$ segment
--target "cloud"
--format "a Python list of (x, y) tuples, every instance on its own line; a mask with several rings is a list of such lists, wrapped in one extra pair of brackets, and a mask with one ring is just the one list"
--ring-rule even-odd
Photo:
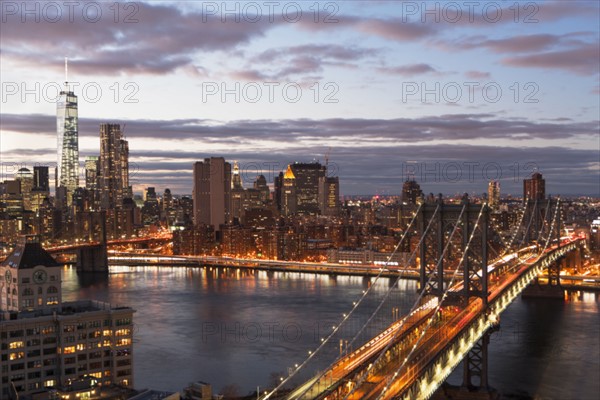
[(414, 23), (402, 20), (401, 18), (396, 18), (392, 19), (365, 19), (357, 23), (356, 27), (360, 31), (378, 36), (390, 40), (403, 42), (421, 39), (435, 35), (438, 31), (435, 25), (431, 24)]
[(385, 73), (398, 75), (405, 76), (409, 76), (420, 75), (430, 73), (436, 73), (438, 72), (435, 68), (428, 64), (424, 63), (420, 63), (418, 64), (412, 64), (393, 67), (384, 67), (378, 68), (378, 70)]
[[(393, 141), (398, 147), (408, 143), (450, 140), (500, 139), (507, 140), (556, 140), (580, 137), (595, 137), (599, 128), (598, 121), (561, 123), (553, 122), (536, 122), (531, 120), (498, 118), (491, 114), (450, 114), (415, 118), (378, 119), (350, 118), (259, 120), (240, 120), (225, 122), (199, 119), (150, 120), (120, 121), (127, 124), (127, 137), (133, 139), (146, 139), (195, 140), (228, 145), (238, 143), (242, 140), (247, 143), (276, 142), (287, 144), (298, 142), (301, 146), (305, 140), (326, 140), (336, 144), (345, 142), (349, 145), (359, 145), (365, 141), (385, 143)], [(29, 115), (13, 114), (0, 114), (2, 131), (45, 135), (49, 137), (55, 137), (55, 117), (50, 115), (33, 114)], [(109, 121), (93, 118), (79, 118), (80, 136), (97, 138), (100, 124)]]
[[(218, 16), (203, 14), (199, 11), (184, 10), (176, 6), (134, 2), (135, 9), (121, 15), (116, 24), (113, 3), (93, 3), (101, 7), (101, 18), (94, 24), (77, 13), (72, 23), (68, 17), (69, 10), (61, 3), (63, 17), (54, 23), (42, 19), (38, 24), (31, 18), (22, 23), (20, 15), (5, 16), (6, 20), (2, 25), (2, 56), (6, 59), (11, 59), (22, 65), (38, 66), (41, 59), (48, 68), (62, 69), (62, 57), (66, 55), (72, 59), (78, 74), (92, 75), (147, 74), (164, 74), (186, 66), (193, 66), (193, 55), (197, 52), (211, 52), (232, 50), (261, 36), (281, 22), (276, 21), (270, 22), (266, 19), (253, 23), (243, 19), (235, 23), (222, 23)], [(123, 20), (133, 11), (136, 22), (127, 23)]]
[[(127, 137), (130, 141), (130, 157), (135, 185), (169, 187), (177, 193), (189, 193), (191, 189), (191, 166), (194, 160), (217, 155), (241, 162), (247, 183), (260, 172), (272, 180), (272, 176), (293, 161), (323, 160), (327, 148), (332, 147), (330, 163), (342, 180), (343, 194), (365, 194), (378, 192), (397, 193), (411, 162), (417, 162), (424, 174), (421, 178), (425, 191), (451, 193), (468, 191), (483, 192), (487, 183), (482, 174), (502, 169), (504, 189), (519, 192), (524, 173), (530, 173), (533, 163), (543, 172), (547, 171), (553, 183), (548, 189), (555, 193), (582, 193), (593, 194), (597, 187), (598, 149), (581, 150), (562, 147), (559, 140), (571, 138), (587, 139), (597, 137), (598, 121), (580, 122), (558, 118), (552, 121), (535, 122), (522, 119), (500, 119), (488, 114), (459, 114), (387, 120), (350, 118), (270, 120), (242, 120), (225, 123), (196, 119), (121, 121), (127, 123)], [(54, 140), (54, 116), (2, 114), (0, 118), (3, 131), (11, 135), (24, 133), (44, 136)], [(46, 148), (38, 150), (3, 149), (2, 164), (14, 166), (15, 162), (26, 163), (33, 159), (52, 164), (55, 159), (55, 151)], [(98, 126), (103, 120), (84, 118), (79, 120), (81, 136), (98, 138)], [(493, 140), (516, 140), (513, 145), (504, 146), (453, 144), (455, 140), (470, 141), (482, 138)], [(147, 143), (156, 143), (156, 148), (162, 148), (161, 141), (170, 144), (178, 143), (181, 149), (147, 150)], [(537, 140), (548, 147), (520, 147), (517, 140)], [(460, 166), (463, 176), (456, 182), (447, 178), (456, 165)], [(82, 149), (81, 158), (98, 153), (98, 149)], [(470, 165), (477, 168), (479, 178), (468, 178)], [(557, 145), (551, 146), (551, 140), (557, 140)], [(434, 171), (433, 176), (425, 171)]]
[(491, 76), (492, 75), (488, 72), (478, 71), (472, 70), (474, 71), (467, 71), (465, 74), (466, 77), (472, 79), (489, 79)]
[(451, 43), (453, 48), (457, 47), (466, 50), (484, 48), (497, 53), (511, 53), (532, 52), (539, 51), (550, 48), (559, 44), (564, 39), (561, 36), (548, 34), (537, 34), (533, 35), (521, 35), (508, 38), (498, 39), (488, 39), (482, 36), (475, 36), (456, 41)]
[(329, 44), (308, 44), (286, 47), (272, 48), (262, 52), (252, 58), (244, 69), (233, 71), (229, 74), (235, 79), (254, 81), (279, 81), (304, 78), (308, 75), (320, 73), (327, 66), (337, 66), (354, 69), (359, 61), (379, 54), (379, 50), (375, 49)]
[(555, 69), (571, 72), (580, 75), (595, 75), (600, 73), (600, 43), (583, 45), (573, 49), (558, 50), (549, 52), (504, 58), (501, 62), (505, 65), (530, 68)]

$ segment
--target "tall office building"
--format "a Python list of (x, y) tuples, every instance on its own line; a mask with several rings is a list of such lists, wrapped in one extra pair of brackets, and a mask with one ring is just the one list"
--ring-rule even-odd
[(500, 202), (500, 185), (499, 181), (491, 180), (488, 185), (488, 202), (489, 206), (493, 209), (495, 209), (499, 206)]
[(34, 180), (33, 185), (33, 190), (40, 191), (49, 192), (50, 187), (49, 184), (49, 166), (34, 166), (33, 179)]
[(232, 175), (232, 189), (243, 189), (243, 186), (240, 173), (238, 161), (234, 161)]
[(98, 187), (99, 157), (95, 156), (87, 156), (85, 162), (85, 188), (89, 190), (96, 190)]
[(48, 166), (34, 166), (33, 177), (33, 186), (31, 194), (31, 210), (37, 212), (43, 202), (49, 195), (50, 186), (49, 181), (49, 170)]
[(270, 199), (270, 190), (267, 184), (267, 183), (266, 179), (264, 175), (259, 175), (253, 184), (253, 188), (260, 192), (260, 199), (263, 203), (267, 203)]
[[(0, 374), (0, 400), (19, 398), (71, 398), (90, 398), (92, 380), (103, 387), (111, 383), (129, 387), (133, 387), (132, 351), (133, 347), (133, 309), (126, 307), (112, 307), (108, 304), (87, 300), (63, 303), (61, 293), (61, 267), (42, 247), (37, 236), (29, 236), (21, 239), (14, 251), (0, 265), (0, 355), (2, 360)], [(27, 397), (36, 393), (35, 397)]]
[(319, 178), (319, 208), (322, 215), (333, 216), (337, 215), (339, 212), (339, 177), (328, 177), (324, 176)]
[(120, 208), (123, 203), (123, 198), (130, 198), (128, 157), (129, 153), (128, 142), (123, 138), (121, 128), (119, 124), (111, 124), (107, 123), (100, 125), (100, 141), (101, 141), (98, 173), (99, 177), (100, 202), (102, 209), (109, 209)]
[(407, 179), (404, 183), (402, 189), (402, 202), (408, 205), (416, 205), (418, 200), (422, 195), (422, 191), (419, 184), (414, 179)]
[(281, 211), (282, 209), (282, 195), (283, 191), (284, 173), (280, 171), (279, 175), (274, 177), (274, 199), (277, 209), (277, 210)]
[(211, 157), (198, 162), (194, 163), (193, 174), (193, 205), (194, 221), (195, 225), (212, 225), (215, 231), (220, 230), (220, 225), (231, 223), (231, 199), (232, 175), (231, 164), (227, 162), (221, 157)]
[(295, 163), (290, 165), (292, 171), (295, 178), (296, 201), (297, 212), (301, 214), (314, 215), (319, 214), (319, 201), (318, 197), (319, 189), (319, 179), (327, 174), (324, 166), (317, 162), (312, 163)]
[(25, 168), (20, 168), (15, 176), (15, 180), (20, 181), (20, 187), (23, 205), (23, 210), (32, 210), (32, 191), (34, 184), (34, 179), (33, 175), (29, 169)]
[(73, 191), (78, 187), (79, 169), (78, 130), (78, 103), (77, 96), (70, 90), (67, 77), (65, 77), (65, 88), (60, 93), (57, 105), (57, 176), (56, 182), (57, 186), (65, 187), (67, 204), (70, 205)]
[(542, 177), (542, 173), (536, 172), (532, 174), (531, 179), (526, 179), (523, 181), (524, 185), (523, 194), (524, 199), (533, 200), (543, 200), (545, 197), (545, 181)]
[(283, 183), (281, 191), (281, 214), (288, 216), (295, 214), (297, 211), (297, 203), (296, 182), (296, 178), (290, 165), (289, 165), (283, 177)]

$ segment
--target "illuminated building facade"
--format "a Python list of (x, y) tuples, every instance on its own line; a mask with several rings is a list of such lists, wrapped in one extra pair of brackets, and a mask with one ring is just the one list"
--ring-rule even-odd
[(105, 209), (121, 208), (124, 198), (130, 198), (129, 177), (129, 167), (128, 162), (129, 148), (128, 143), (123, 137), (120, 124), (100, 124), (100, 147), (99, 168), (98, 172), (99, 176), (99, 183), (101, 194), (101, 207)]
[(102, 387), (113, 383), (129, 387), (133, 386), (132, 344), (133, 340), (133, 309), (126, 307), (111, 308), (109, 304), (93, 301), (61, 302), (61, 267), (42, 247), (36, 236), (22, 238), (15, 249), (0, 266), (0, 344), (0, 354), (2, 361), (0, 371), (0, 400), (9, 399), (9, 392), (13, 384), (19, 396), (28, 395), (46, 389), (70, 390), (78, 382), (87, 379)]
[(48, 166), (34, 166), (33, 179), (33, 185), (31, 195), (31, 210), (37, 212), (43, 202), (49, 195), (49, 170)]
[(500, 204), (500, 183), (497, 181), (493, 180), (489, 182), (488, 187), (488, 205), (493, 209), (497, 209)]
[(422, 195), (422, 191), (419, 184), (413, 179), (409, 179), (404, 182), (402, 189), (402, 202), (407, 205), (416, 205), (418, 200)]
[(307, 215), (315, 215), (319, 214), (319, 179), (326, 176), (326, 168), (317, 162), (312, 163), (296, 163), (289, 165), (295, 178), (296, 201), (297, 213)]
[(216, 231), (220, 230), (220, 226), (231, 222), (231, 199), (232, 177), (231, 164), (227, 162), (221, 157), (213, 157), (194, 163), (193, 176), (193, 203), (194, 225), (212, 225)]
[(78, 103), (77, 96), (70, 89), (67, 82), (65, 82), (65, 88), (60, 93), (57, 105), (57, 170), (56, 185), (65, 188), (67, 204), (71, 205), (71, 198), (74, 191), (78, 186), (79, 180), (79, 159), (78, 136)]
[(319, 208), (322, 215), (331, 216), (335, 216), (339, 214), (340, 207), (339, 206), (339, 177), (329, 177), (323, 176), (319, 178)]
[(542, 177), (542, 173), (536, 172), (532, 174), (531, 179), (524, 179), (524, 186), (523, 195), (524, 199), (535, 200), (543, 200), (545, 197), (545, 181)]
[(281, 192), (281, 213), (286, 216), (289, 216), (295, 214), (297, 210), (297, 206), (296, 183), (295, 184), (296, 178), (291, 166), (288, 165), (288, 167), (283, 177), (283, 182)]

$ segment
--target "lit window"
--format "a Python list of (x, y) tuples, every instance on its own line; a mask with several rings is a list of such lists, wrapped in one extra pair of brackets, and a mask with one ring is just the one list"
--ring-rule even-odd
[(116, 343), (116, 346), (121, 346), (130, 345), (131, 343), (131, 339), (125, 338), (121, 339), (118, 339)]
[(75, 346), (67, 346), (69, 347), (65, 347), (63, 353), (66, 354), (70, 354), (75, 352), (76, 350), (75, 351)]
[(23, 352), (13, 352), (15, 353), (10, 353), (9, 358), (11, 360), (15, 360), (20, 359), (25, 357), (25, 353)]

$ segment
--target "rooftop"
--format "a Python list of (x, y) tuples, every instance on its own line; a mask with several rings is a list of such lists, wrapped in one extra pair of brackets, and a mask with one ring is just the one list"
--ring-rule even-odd
[(37, 236), (30, 235), (22, 238), (12, 252), (2, 263), (2, 265), (18, 269), (34, 268), (39, 265), (50, 267), (59, 266), (55, 259), (42, 247)]
[(102, 311), (113, 311), (128, 310), (132, 312), (136, 312), (131, 307), (117, 306), (113, 307), (111, 304), (93, 300), (78, 300), (80, 301), (64, 302), (63, 301), (61, 309), (57, 311), (49, 309), (35, 309), (31, 311), (11, 312), (0, 313), (0, 321), (21, 320), (32, 318), (47, 317), (54, 317), (55, 314), (58, 317), (64, 316), (79, 315), (79, 317), (83, 313)]

